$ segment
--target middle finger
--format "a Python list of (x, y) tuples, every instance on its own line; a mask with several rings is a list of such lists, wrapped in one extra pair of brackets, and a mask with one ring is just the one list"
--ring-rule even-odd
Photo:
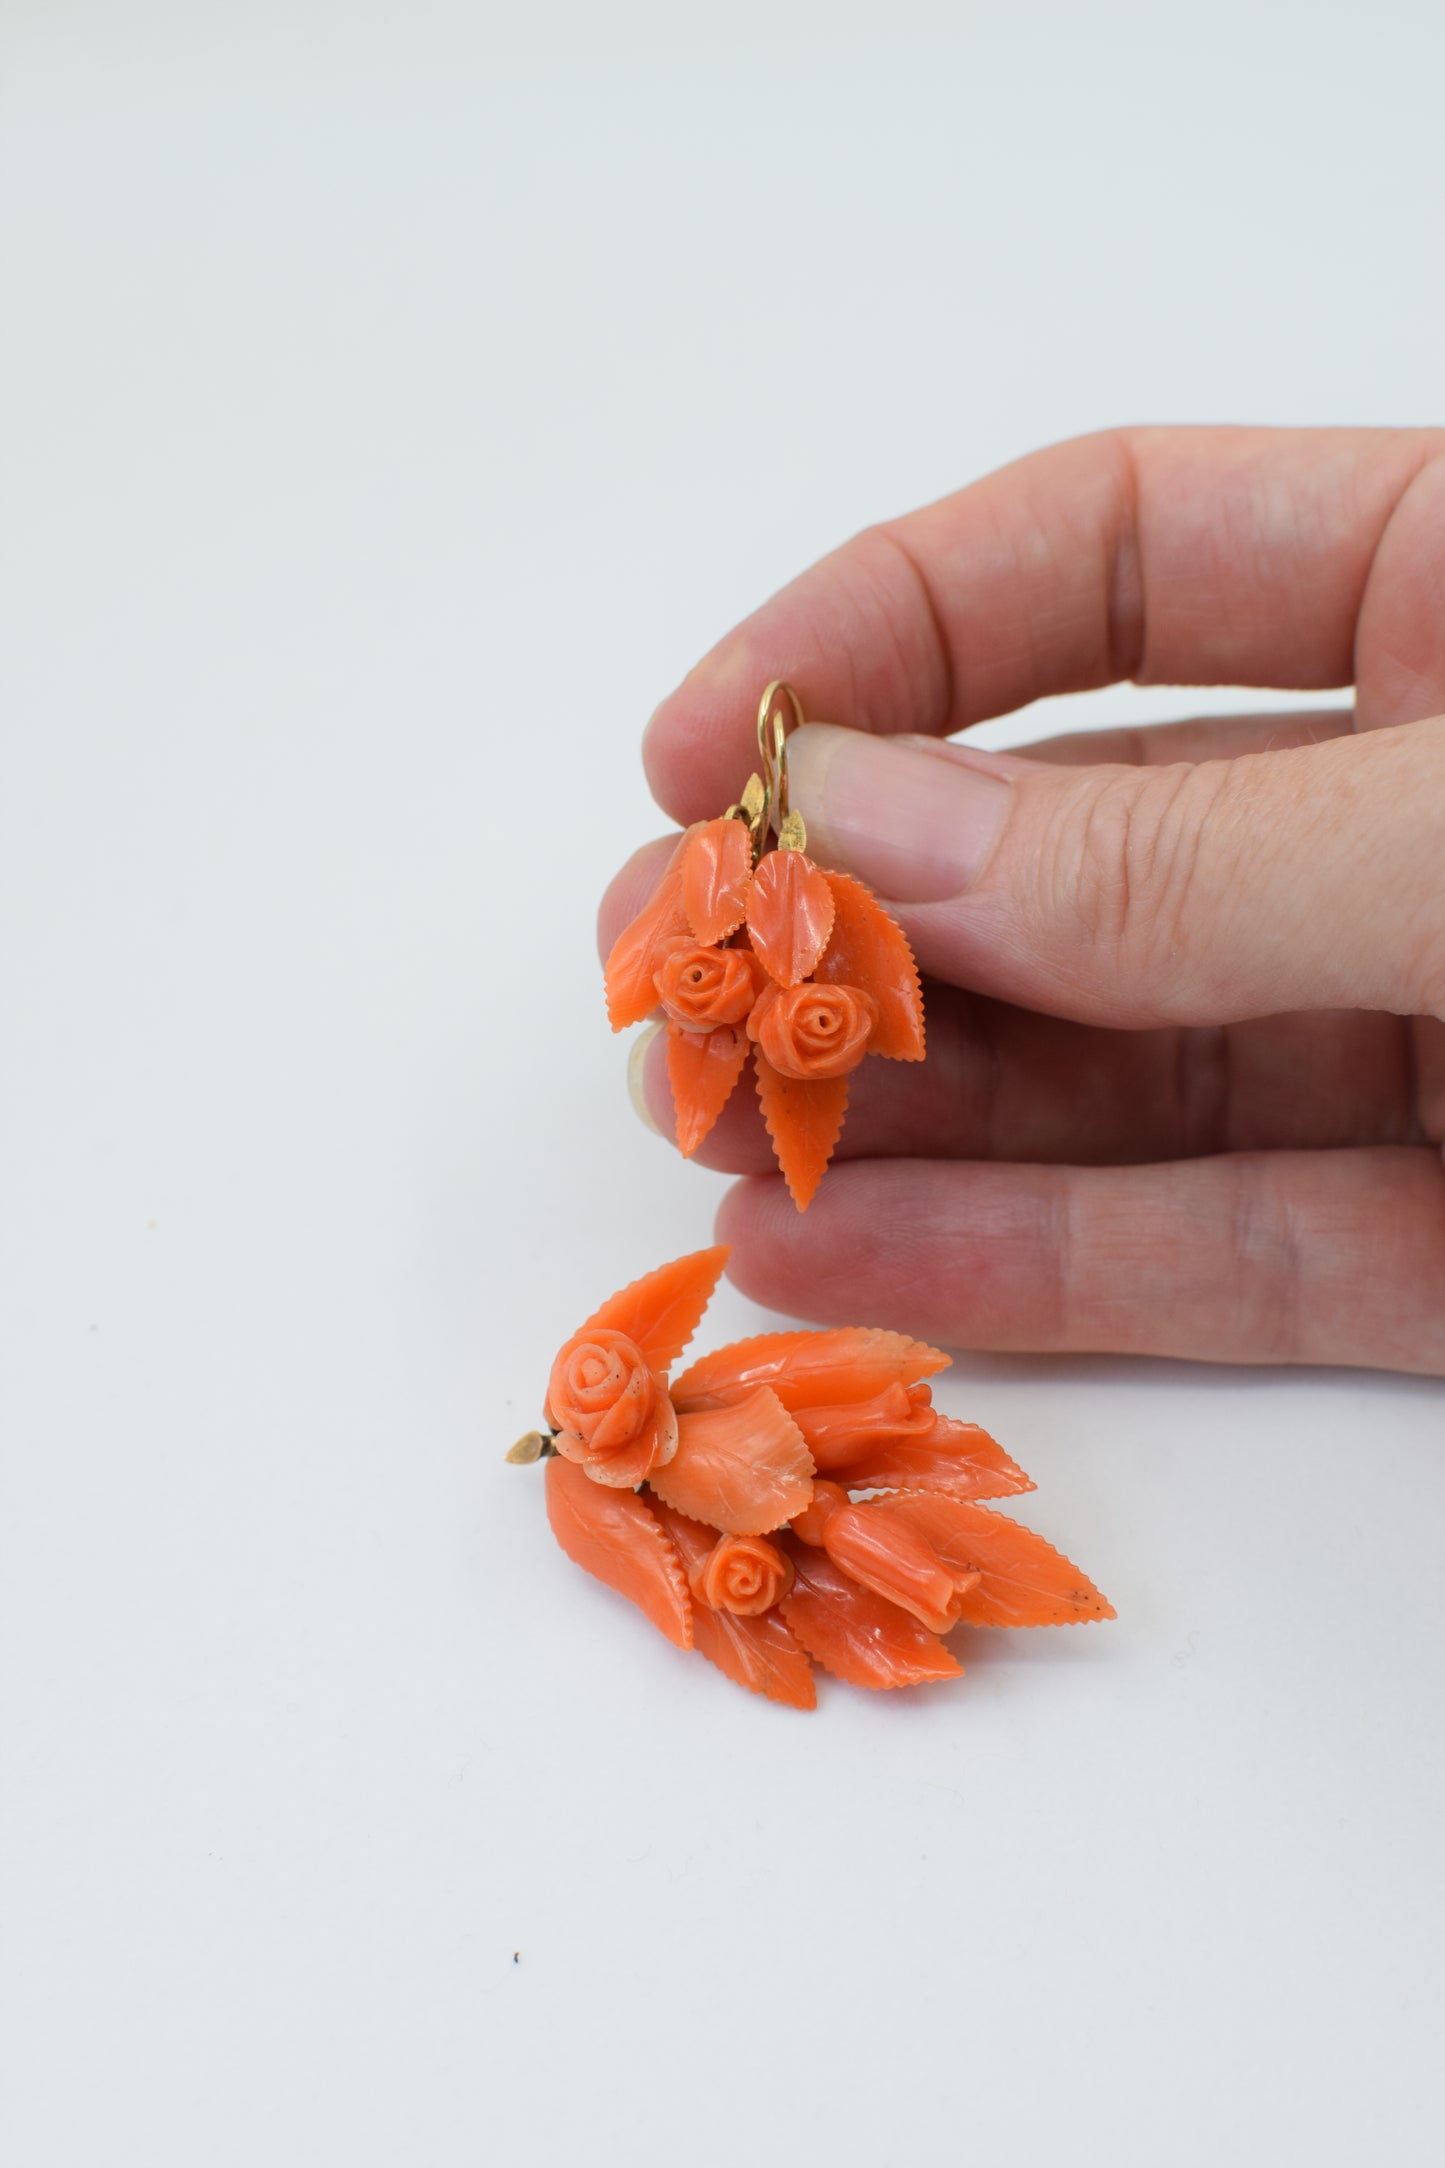
[[(926, 987), (928, 1056), (920, 1065), (869, 1058), (853, 1074), (848, 1114), (837, 1151), (841, 1160), (897, 1156), (1102, 1165), (1169, 1161), (1222, 1152), (1418, 1143), (1425, 1140), (1414, 1108), (1409, 1020), (1364, 1012), (1312, 1012), (1207, 1028), (1127, 1032), (1084, 1026), (934, 984)], [(771, 1147), (747, 1073), (696, 1156), (702, 1164), (732, 1174), (761, 1173), (773, 1165)], [(643, 1058), (643, 1088), (649, 1110), (665, 1135), (676, 1133), (661, 1033)]]

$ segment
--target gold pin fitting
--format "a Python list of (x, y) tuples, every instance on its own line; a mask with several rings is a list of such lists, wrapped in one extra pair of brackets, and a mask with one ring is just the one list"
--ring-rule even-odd
[(507, 1462), (515, 1464), (530, 1464), (553, 1455), (556, 1449), (550, 1434), (532, 1430), (519, 1439), (504, 1455)]

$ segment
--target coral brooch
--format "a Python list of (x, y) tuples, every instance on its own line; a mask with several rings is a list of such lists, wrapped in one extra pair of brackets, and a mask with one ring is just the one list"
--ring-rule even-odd
[(820, 868), (806, 855), (804, 822), (788, 805), (783, 698), (802, 722), (797, 695), (780, 682), (768, 687), (759, 710), (758, 733), (763, 772), (752, 776), (739, 805), (686, 831), (650, 903), (617, 939), (606, 964), (607, 1013), (615, 1031), (641, 1021), (660, 1006), (667, 1020), (667, 1057), (681, 1151), (691, 1157), (711, 1129), (752, 1054), (763, 1115), (790, 1192), (801, 1211), (813, 1197), (842, 1129), (851, 1072), (868, 1053), (899, 1061), (921, 1061), (925, 1051), (921, 991), (912, 951), (900, 926), (859, 881)]
[(558, 1353), (546, 1389), (547, 1432), (528, 1433), (507, 1458), (546, 1462), (546, 1510), (557, 1541), (573, 1561), (632, 1601), (680, 1649), (696, 1649), (741, 1686), (799, 1709), (816, 1705), (812, 1662), (854, 1685), (888, 1689), (958, 1676), (962, 1668), (941, 1637), (956, 1625), (1016, 1628), (1113, 1618), (1113, 1609), (1082, 1572), (1031, 1530), (978, 1502), (1031, 1490), (1032, 1482), (979, 1426), (945, 1418), (933, 1407), (928, 1379), (949, 1364), (946, 1354), (899, 1333), (865, 1328), (770, 1333), (731, 1344), (669, 1375), (704, 1313), (729, 1253), (716, 1246), (649, 1272), (603, 1304)]

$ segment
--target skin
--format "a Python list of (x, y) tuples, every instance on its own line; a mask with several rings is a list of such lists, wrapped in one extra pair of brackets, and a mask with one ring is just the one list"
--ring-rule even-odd
[[(1234, 1362), (1335, 1363), (1445, 1374), (1445, 431), (1146, 430), (1092, 436), (1043, 451), (925, 509), (857, 536), (781, 592), (716, 646), (653, 716), (643, 748), (654, 795), (680, 823), (719, 812), (753, 766), (753, 719), (761, 685), (785, 674), (813, 713), (892, 742), (864, 748), (825, 729), (794, 741), (794, 794), (820, 859), (869, 881), (898, 911), (928, 977), (928, 1061), (862, 1065), (837, 1158), (805, 1216), (786, 1197), (754, 1106), (739, 1092), (698, 1157), (740, 1177), (717, 1224), (739, 1286), (762, 1303), (821, 1322), (867, 1321), (973, 1349), (1121, 1351)], [(1016, 758), (938, 742), (1039, 697), (1124, 682), (1354, 690), (1354, 708), (1291, 717), (1221, 718), (1044, 741)], [(612, 884), (600, 913), (603, 949), (651, 891), (669, 846), (640, 851)], [(671, 1115), (659, 1046), (646, 1069), (647, 1099), (665, 1128)]]

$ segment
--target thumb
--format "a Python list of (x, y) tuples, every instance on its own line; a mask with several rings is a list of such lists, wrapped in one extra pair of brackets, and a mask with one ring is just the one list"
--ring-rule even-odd
[(899, 910), (925, 972), (1003, 999), (1087, 1022), (1121, 1026), (1223, 1023), (1292, 1009), (1353, 1008), (1445, 1015), (1445, 716), (1432, 721), (1301, 747), (1191, 765), (1067, 768), (958, 745), (809, 725), (789, 739), (790, 798), (807, 820), (809, 853), (826, 865), (856, 874)]

